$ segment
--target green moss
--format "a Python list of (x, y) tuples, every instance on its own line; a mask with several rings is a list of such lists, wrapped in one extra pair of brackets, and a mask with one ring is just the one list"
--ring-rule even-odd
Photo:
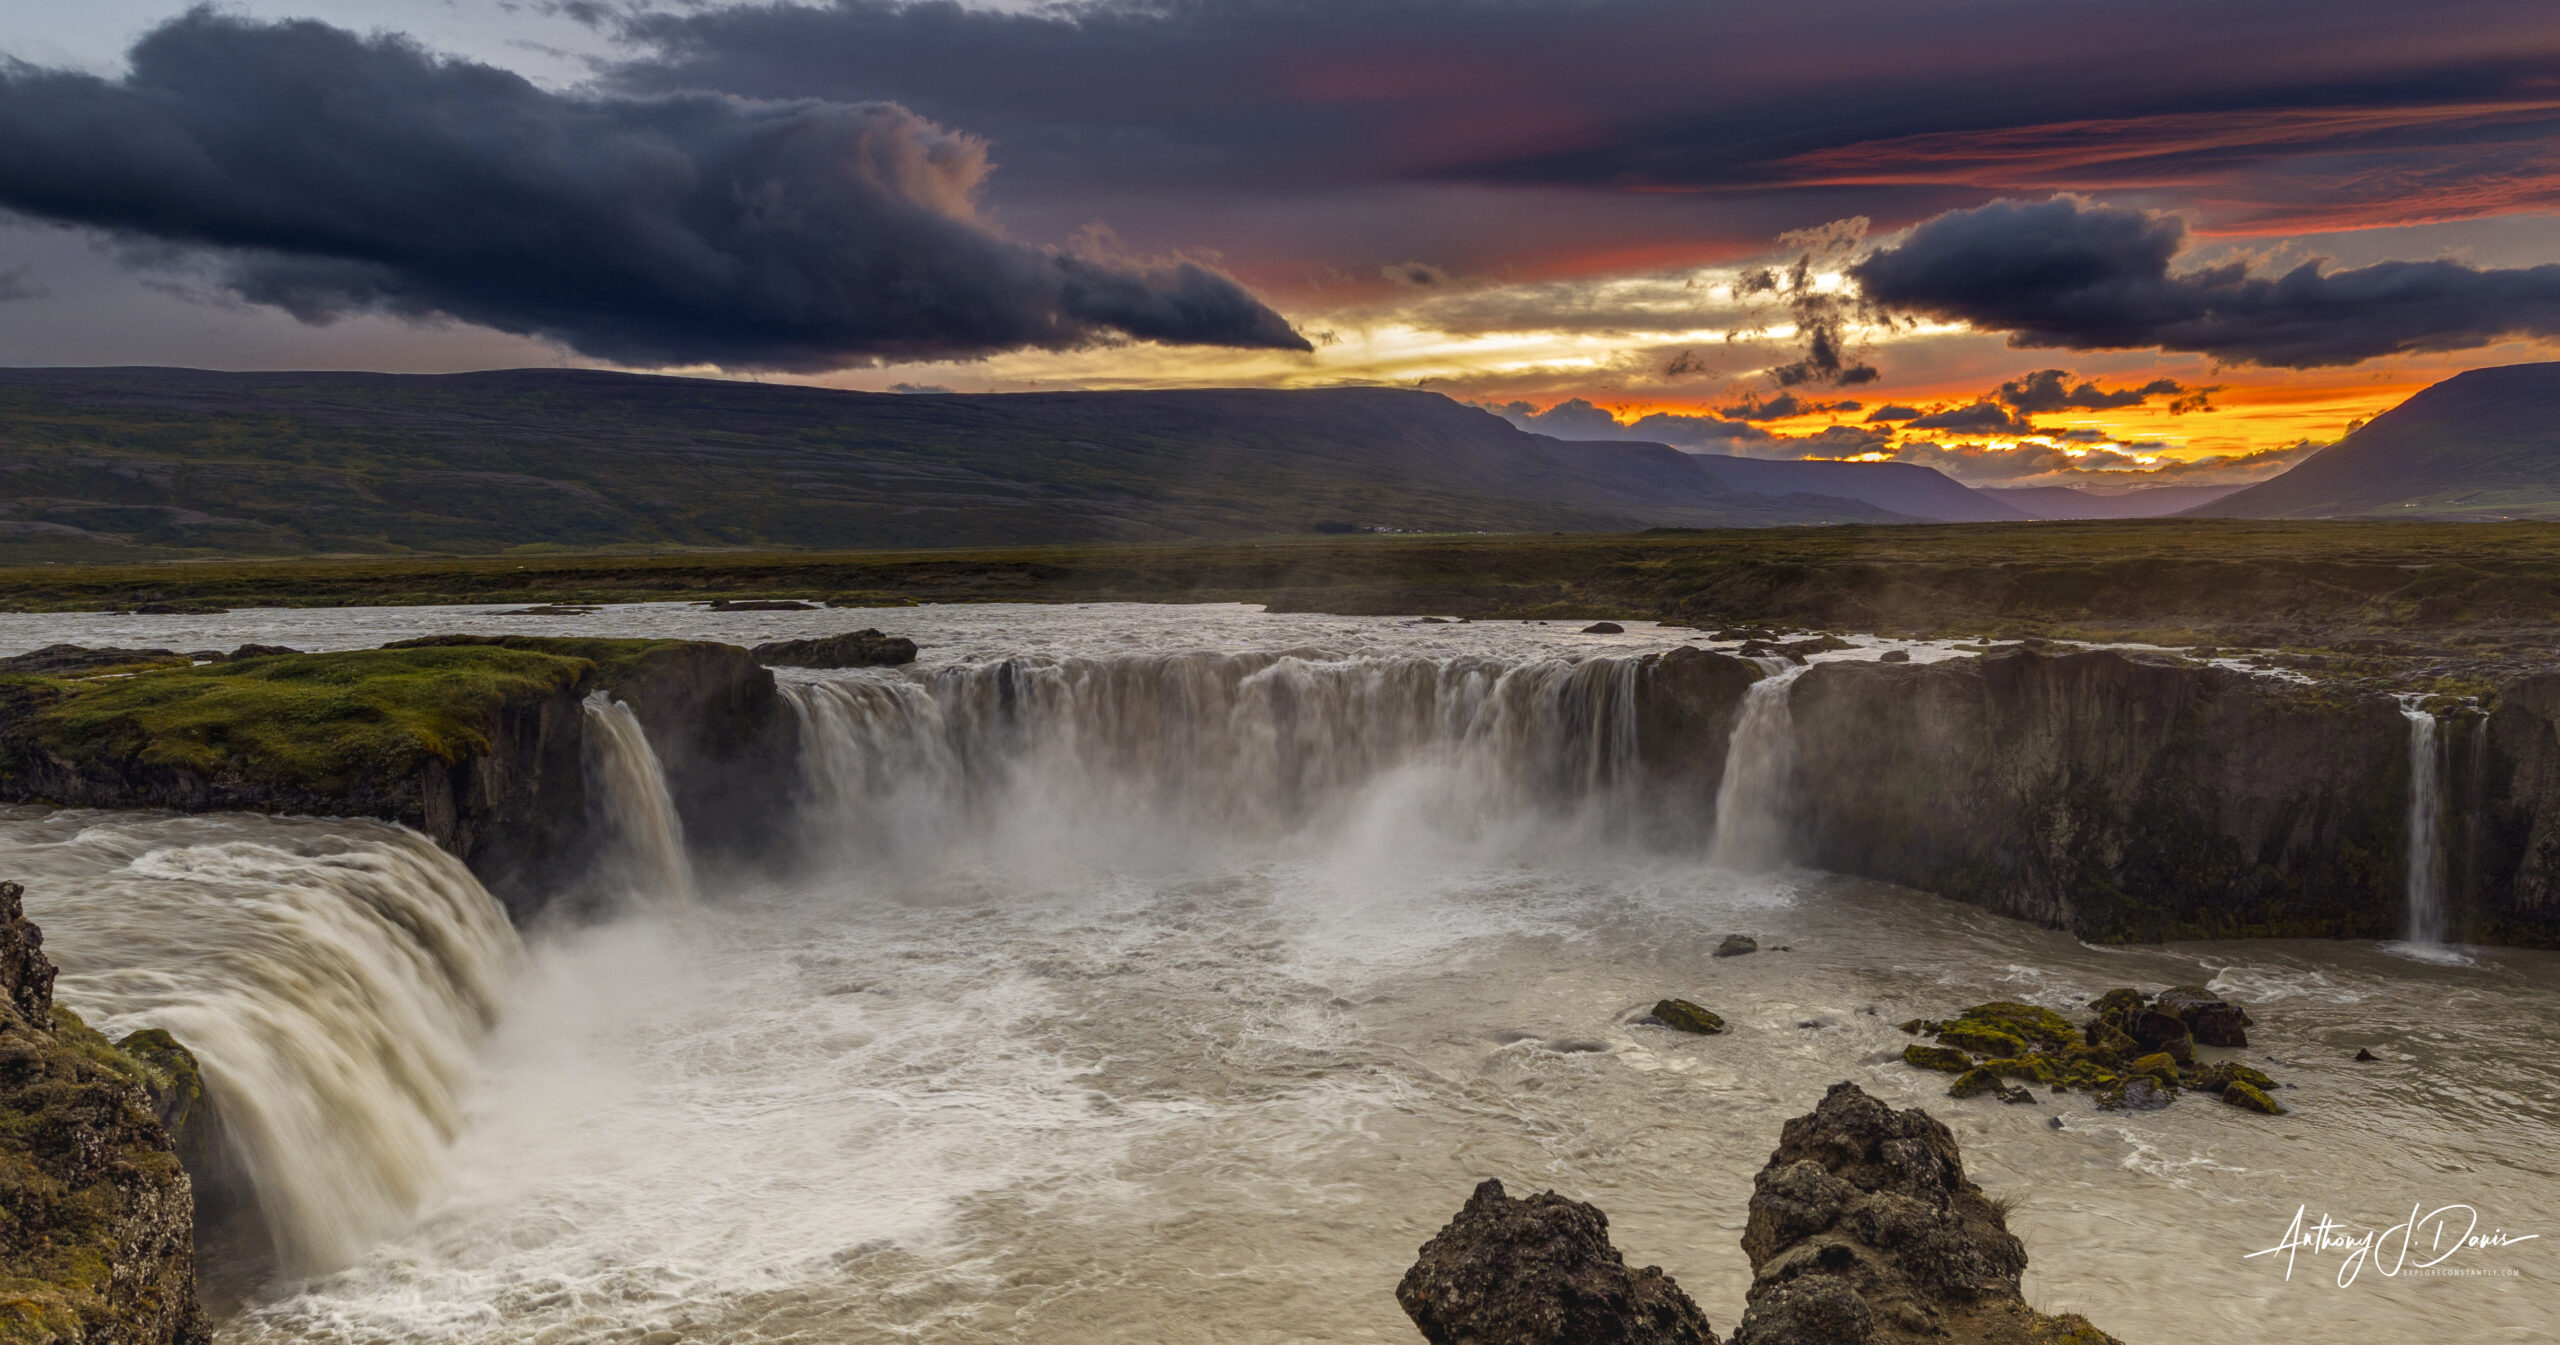
[(2001, 1077), (2019, 1079), (2038, 1084), (2053, 1084), (2060, 1077), (2051, 1061), (2037, 1056), (2018, 1057), (1985, 1060), (1977, 1067)]
[(723, 648), (713, 643), (675, 639), (619, 639), (518, 636), (479, 636), (445, 635), (395, 642), (384, 647), (390, 650), (418, 650), (440, 648), (481, 648), (507, 650), (583, 661), (594, 666), (596, 683), (607, 688), (631, 685), (665, 663), (703, 650)]
[(2192, 1085), (2200, 1091), (2222, 1093), (2234, 1082), (2245, 1083), (2259, 1090), (2271, 1090), (2278, 1086), (2271, 1077), (2252, 1067), (2233, 1061), (2222, 1061), (2198, 1071)]
[(2080, 1033), (2069, 1020), (2054, 1011), (2017, 1002), (1999, 1001), (1974, 1006), (1963, 1010), (1958, 1019), (1959, 1024), (1978, 1024), (2053, 1049), (2062, 1049), (2080, 1038)]
[(2005, 1095), (2007, 1088), (1998, 1073), (1986, 1068), (1977, 1067), (1966, 1072), (1951, 1085), (1949, 1095), (1956, 1098), (1968, 1098), (1985, 1094)]
[(53, 757), (75, 763), (123, 761), (324, 786), (369, 774), (403, 774), (430, 759), (452, 762), (489, 750), (495, 713), (505, 702), (573, 687), (592, 665), (580, 658), (495, 648), (425, 648), (276, 656), (223, 664), (156, 670), (121, 680), (60, 684), (37, 698), (43, 702), (20, 731)]
[(2221, 1095), (2221, 1100), (2227, 1104), (2268, 1115), (2285, 1115), (2288, 1110), (2277, 1104), (2262, 1088), (2245, 1081), (2235, 1080), (2229, 1083)]
[(1939, 1026), (1936, 1039), (1944, 1045), (1956, 1047), (1978, 1056), (1997, 1058), (2011, 1057), (2026, 1054), (2026, 1040), (2015, 1034), (1993, 1026), (1959, 1021)]
[(2178, 1062), (2167, 1052), (2156, 1052), (2133, 1060), (2128, 1067), (2128, 1073), (2149, 1076), (2170, 1087), (2179, 1086), (2182, 1081)]
[(1716, 1014), (1688, 1001), (1679, 999), (1663, 999), (1653, 1007), (1652, 1015), (1668, 1026), (1681, 1031), (1702, 1035), (1714, 1035), (1724, 1031), (1724, 1021)]
[(1961, 1074), (1972, 1069), (1975, 1062), (1965, 1052), (1949, 1047), (1914, 1044), (1905, 1048), (1903, 1057), (1907, 1064), (1920, 1068)]

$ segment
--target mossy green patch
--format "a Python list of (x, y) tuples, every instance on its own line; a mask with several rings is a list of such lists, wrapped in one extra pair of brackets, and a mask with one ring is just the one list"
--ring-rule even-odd
[(282, 655), (222, 664), (152, 670), (124, 679), (18, 686), (15, 696), (36, 704), (17, 734), (23, 742), (60, 760), (76, 763), (128, 762), (328, 788), (361, 777), (405, 774), (430, 759), (451, 763), (489, 750), (496, 713), (506, 702), (574, 687), (593, 665), (581, 657), (491, 647), (458, 647)]
[(1943, 1024), (1936, 1031), (1937, 1040), (1942, 1044), (1958, 1048), (1977, 1056), (1996, 1058), (2012, 1057), (2024, 1054), (2027, 1048), (2026, 1041), (2014, 1033), (1989, 1025), (1961, 1021)]
[(1975, 1063), (1965, 1052), (1949, 1047), (1914, 1044), (1905, 1048), (1903, 1059), (1915, 1067), (1960, 1074), (1972, 1069)]
[(1698, 1005), (1682, 999), (1663, 999), (1652, 1008), (1653, 1016), (1667, 1026), (1685, 1032), (1702, 1035), (1721, 1034), (1725, 1029), (1725, 1024), (1721, 1017)]
[(2265, 1091), (2249, 1082), (2234, 1080), (2222, 1091), (2221, 1100), (2227, 1104), (2268, 1115), (2285, 1115), (2288, 1111), (2273, 1100)]
[(2047, 1048), (2059, 1050), (2079, 1039), (2080, 1033), (2067, 1018), (2051, 1010), (2018, 1002), (1996, 1001), (1967, 1008), (1959, 1015), (1958, 1024), (1976, 1024), (1994, 1029)]

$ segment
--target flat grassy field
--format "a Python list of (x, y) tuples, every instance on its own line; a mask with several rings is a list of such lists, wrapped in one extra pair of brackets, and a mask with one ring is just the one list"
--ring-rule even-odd
[(1704, 625), (1758, 623), (1932, 634), (2033, 635), (2330, 644), (2357, 632), (2433, 643), (2494, 635), (2506, 643), (2560, 626), (2560, 525), (2149, 520), (2069, 523), (1793, 528), (1600, 534), (1309, 537), (1247, 542), (844, 552), (743, 552), (189, 561), (109, 566), (45, 564), (0, 568), (0, 608), (23, 611), (124, 609), (150, 603), (236, 607), (795, 598), (852, 605), (988, 601), (1253, 601), (1288, 610), (1485, 617), (1658, 618)]

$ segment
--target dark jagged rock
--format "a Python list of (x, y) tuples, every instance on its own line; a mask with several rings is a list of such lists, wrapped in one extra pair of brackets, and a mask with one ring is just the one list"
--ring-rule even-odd
[(1725, 1025), (1721, 1017), (1702, 1007), (1683, 999), (1665, 999), (1656, 1003), (1650, 1015), (1665, 1026), (1685, 1032), (1702, 1035), (1714, 1035), (1724, 1031)]
[(2200, 987), (2182, 986), (2163, 991), (2154, 1001), (2152, 1008), (2175, 1018), (2187, 1028), (2197, 1043), (2214, 1047), (2237, 1048), (2249, 1045), (2245, 1031), (2251, 1021), (2243, 1008), (2228, 1002)]
[(1588, 634), (1619, 634), (1624, 633), (1624, 626), (1614, 622), (1602, 621), (1591, 624), (1582, 629), (1581, 633)]
[(2355, 1062), (2366, 1063), (2378, 1061), (2379, 1057), (2367, 1048), (2360, 1048), (2352, 1058)]
[(51, 1004), (52, 964), (41, 954), (41, 932), (23, 918), (20, 885), (0, 882), (0, 979), (8, 999), (0, 1009), (0, 1181), (7, 1217), (0, 1220), (0, 1339), (90, 1345), (199, 1345), (208, 1338), (195, 1291), (192, 1189), (175, 1147), (155, 1114), (149, 1067), (120, 1052), (68, 1010)]
[(2149, 1075), (2137, 1074), (2127, 1076), (2100, 1090), (2097, 1096), (2098, 1105), (2111, 1110), (2148, 1111), (2165, 1108), (2174, 1102), (2176, 1095)]
[(887, 636), (877, 629), (865, 629), (830, 637), (772, 642), (756, 645), (751, 653), (763, 665), (808, 668), (844, 668), (898, 666), (914, 662), (918, 646), (908, 638)]
[(1912, 661), (1909, 651), (1902, 649), (1894, 649), (1886, 651), (1878, 656), (1878, 662), (1889, 664), (1906, 664)]
[(227, 655), (230, 660), (241, 660), (264, 657), (299, 654), (303, 651), (288, 646), (248, 643), (240, 646)]
[(1498, 1180), (1482, 1182), (1455, 1218), (1425, 1245), (1395, 1292), (1399, 1303), (1432, 1345), (1714, 1345), (1716, 1339), (1703, 1315), (1672, 1278), (1655, 1266), (1630, 1271), (1608, 1237), (1606, 1216), (1597, 1208), (1548, 1191), (1522, 1199), (1510, 1198)]
[(25, 654), (0, 659), (0, 671), (52, 675), (73, 675), (106, 669), (137, 666), (186, 664), (194, 661), (187, 655), (165, 649), (90, 648), (66, 643), (56, 643)]
[(1755, 939), (1751, 936), (1739, 934), (1732, 934), (1725, 937), (1714, 951), (1712, 956), (1721, 957), (1729, 957), (1743, 955), (1757, 952), (1759, 947)]
[(2076, 1316), (2049, 1317), (2026, 1306), (2018, 1282), (2028, 1258), (1995, 1204), (1965, 1176), (1957, 1147), (1949, 1130), (1922, 1110), (1895, 1111), (1849, 1083), (1836, 1084), (1813, 1113), (1786, 1122), (1778, 1148), (1756, 1179), (1743, 1245), (1755, 1272), (1746, 1314), (1732, 1345), (1903, 1345), (1951, 1340), (1971, 1345), (2114, 1345), (2113, 1339)]

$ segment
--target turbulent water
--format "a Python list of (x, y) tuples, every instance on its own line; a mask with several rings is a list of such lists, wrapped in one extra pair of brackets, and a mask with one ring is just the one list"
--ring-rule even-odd
[(603, 819), (604, 845), (588, 881), (602, 888), (611, 908), (690, 905), (695, 898), (695, 881), (680, 819), (659, 759), (631, 708), (600, 690), (587, 696), (581, 707), (590, 728), (588, 772), (596, 784)]
[[(1978, 1181), (2013, 1204), (2038, 1306), (2083, 1311), (2131, 1343), (2205, 1337), (2547, 1340), (2560, 1235), (2560, 958), (2483, 949), (2469, 966), (2413, 962), (2364, 945), (2272, 941), (2109, 950), (1908, 891), (1708, 855), (1732, 833), (1708, 817), (1670, 837), (1636, 827), (1627, 654), (1680, 642), (1686, 631), (1581, 638), (1555, 627), (1430, 626), (1196, 609), (1009, 609), (856, 616), (934, 638), (917, 670), (791, 676), (785, 690), (809, 730), (800, 878), (704, 876), (694, 903), (642, 903), (599, 926), (544, 933), (519, 955), (477, 886), (404, 832), (354, 823), (29, 814), (10, 823), (11, 860), (66, 966), (65, 1001), (198, 1044), (222, 1098), (329, 1095), (327, 1071), (245, 1073), (249, 1052), (212, 1049), (307, 992), (256, 969), (307, 954), (253, 934), (275, 896), (205, 858), (256, 847), (361, 938), (459, 947), (433, 919), (376, 919), (390, 886), (312, 884), (309, 868), (413, 865), (475, 951), (384, 960), (440, 990), (368, 1008), (418, 1033), (417, 1163), (369, 1186), (369, 1220), (226, 1323), (227, 1340), (271, 1342), (1411, 1341), (1390, 1291), (1415, 1251), (1485, 1175), (1598, 1201), (1631, 1258), (1667, 1268), (1728, 1331), (1749, 1278), (1738, 1243), (1750, 1189), (1781, 1125), (1841, 1078), (1948, 1120)], [(2076, 1094), (2027, 1108), (1947, 1099), (1944, 1078), (1905, 1067), (1896, 1022), (1999, 996), (2071, 1008), (2110, 985), (2210, 983), (2259, 1019), (2247, 1057), (2288, 1083), (2281, 1119), (2189, 1099), (2163, 1112), (2117, 1117)], [(2455, 1201), (2531, 1241), (2448, 1263), (2520, 1274), (2337, 1278), (2339, 1255), (2264, 1258), (2300, 1208), (2374, 1226)], [(1782, 696), (1767, 692), (1737, 731), (1730, 815), (1788, 797)], [(1667, 993), (1714, 1007), (1733, 1030), (1701, 1040), (1637, 1021)], [(433, 618), (356, 613), (364, 644)], [(344, 1149), (377, 1122), (317, 1105)], [(660, 614), (660, 635), (731, 616)], [(1735, 931), (1770, 951), (1715, 959)]]
[(1764, 676), (1747, 689), (1728, 748), (1715, 804), (1711, 858), (1721, 866), (1747, 872), (1764, 872), (1781, 866), (1787, 859), (1786, 847), (1796, 758), (1790, 698), (1794, 682), (1810, 665), (1764, 667)]
[(2417, 948), (2440, 947), (2447, 933), (2444, 900), (2446, 860), (2441, 837), (2442, 782), (2445, 766), (2440, 723), (2429, 710), (2414, 704), (2403, 708), (2410, 725), (2407, 832), (2409, 840), (2405, 879), (2407, 908), (2406, 940)]

